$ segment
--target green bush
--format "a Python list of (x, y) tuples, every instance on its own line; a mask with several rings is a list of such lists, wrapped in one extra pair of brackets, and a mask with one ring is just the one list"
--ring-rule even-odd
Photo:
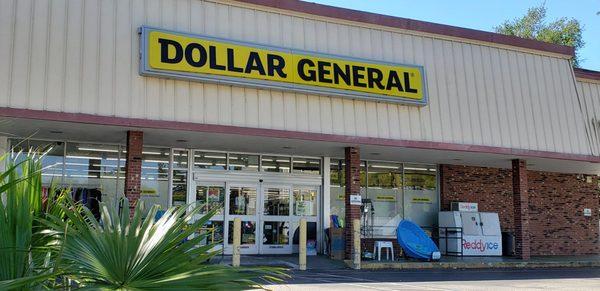
[(215, 245), (199, 245), (208, 234), (199, 231), (214, 213), (213, 211), (194, 221), (202, 205), (192, 205), (168, 208), (159, 220), (154, 217), (160, 208), (154, 205), (146, 215), (142, 203), (136, 206), (131, 217), (128, 202), (125, 198), (121, 211), (100, 202), (101, 218), (99, 222), (86, 207), (73, 201), (66, 192), (50, 190), (47, 199), (42, 196), (41, 157), (29, 154), (18, 162), (8, 161), (7, 170), (1, 174), (0, 235), (0, 289), (40, 289), (45, 288), (127, 290), (159, 290), (190, 289), (231, 290), (262, 288), (261, 283), (281, 280), (285, 275), (281, 268), (233, 268), (229, 266), (208, 263), (218, 252), (212, 251)]

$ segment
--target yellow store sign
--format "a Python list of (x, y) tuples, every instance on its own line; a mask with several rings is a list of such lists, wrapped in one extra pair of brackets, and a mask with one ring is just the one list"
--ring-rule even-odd
[(289, 49), (277, 48), (168, 31), (145, 27), (141, 27), (141, 59), (140, 74), (145, 75), (258, 87), (272, 88), (318, 94), (333, 95), (423, 105), (427, 104), (423, 67), (402, 65), (306, 52)]

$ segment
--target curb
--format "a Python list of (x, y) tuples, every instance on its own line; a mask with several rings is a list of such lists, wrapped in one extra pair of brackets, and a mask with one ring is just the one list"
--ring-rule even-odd
[[(467, 262), (386, 262), (382, 263), (364, 262), (361, 263), (361, 269), (366, 270), (404, 269), (487, 269), (510, 268), (521, 268), (525, 269), (536, 268), (575, 268), (600, 267), (600, 261), (584, 261), (566, 262), (550, 261), (546, 262), (536, 261), (512, 262), (488, 262), (490, 263), (480, 262), (473, 263)], [(352, 267), (352, 261), (346, 259), (345, 262), (348, 267)]]

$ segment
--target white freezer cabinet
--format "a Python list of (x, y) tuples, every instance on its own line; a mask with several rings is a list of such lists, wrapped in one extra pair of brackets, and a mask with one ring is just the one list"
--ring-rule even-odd
[(439, 212), (439, 246), (442, 254), (449, 254), (471, 256), (502, 256), (501, 232), (498, 214), (487, 212), (467, 212), (451, 211), (449, 212)]

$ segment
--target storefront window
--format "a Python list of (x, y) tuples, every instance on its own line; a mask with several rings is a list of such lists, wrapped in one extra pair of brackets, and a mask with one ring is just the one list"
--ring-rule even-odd
[(286, 221), (266, 221), (262, 224), (264, 225), (263, 230), (263, 245), (287, 245), (289, 242), (289, 237), (290, 223)]
[(291, 168), (291, 157), (273, 156), (262, 156), (262, 170), (266, 172), (274, 172), (289, 173)]
[(257, 192), (256, 188), (248, 187), (230, 187), (229, 204), (229, 214), (234, 215), (252, 215), (256, 214), (257, 196)]
[(293, 192), (294, 200), (294, 215), (299, 216), (317, 216), (317, 190), (312, 188), (294, 188)]
[[(252, 221), (241, 221), (241, 245), (251, 245), (255, 244), (256, 238), (256, 223)], [(229, 221), (228, 226), (228, 243), (233, 245), (233, 229), (234, 231), (233, 221)]]
[(64, 160), (64, 142), (29, 140), (11, 139), (9, 140), (11, 147), (12, 153), (12, 158), (17, 160), (17, 162), (22, 160), (29, 152), (34, 153), (38, 157), (43, 155), (42, 162), (42, 182), (44, 186), (48, 186), (53, 183), (58, 184), (62, 184), (63, 180)]
[(217, 215), (223, 213), (225, 197), (225, 188), (222, 186), (205, 186), (201, 185), (196, 187), (196, 201), (201, 205), (203, 205), (202, 213), (206, 213), (214, 209), (218, 209)]
[(186, 170), (173, 170), (172, 179), (172, 205), (174, 206), (181, 205), (185, 205), (187, 200), (187, 182), (188, 174)]
[[(423, 165), (368, 161), (361, 164), (361, 195), (372, 205), (367, 205), (367, 212), (363, 212), (373, 226), (372, 237), (395, 237), (395, 230), (399, 222), (403, 219), (408, 219), (422, 226), (437, 226), (437, 213), (439, 209), (439, 200), (437, 190), (437, 176), (436, 165)], [(345, 197), (345, 165), (343, 159), (331, 159), (330, 166), (330, 209), (331, 215), (336, 215), (340, 218), (344, 219)], [(373, 214), (371, 220), (371, 209)]]
[(321, 170), (320, 172), (321, 166), (320, 159), (308, 158), (304, 158), (294, 157), (293, 160), (293, 173), (309, 174), (314, 175), (321, 175)]
[(290, 192), (288, 188), (266, 188), (264, 192), (265, 192), (264, 203), (264, 215), (275, 216), (288, 216), (290, 212), (289, 210), (290, 196)]
[(223, 237), (224, 231), (223, 226), (223, 221), (208, 221), (204, 226), (199, 232), (200, 234), (204, 233), (208, 233), (206, 238), (198, 244), (202, 245), (213, 244), (217, 244), (223, 241)]
[(237, 154), (232, 154), (227, 155), (229, 156), (228, 161), (229, 159), (229, 167), (228, 165), (229, 170), (240, 171), (244, 171), (257, 172), (259, 169), (259, 155)]
[(125, 152), (126, 147), (124, 146), (119, 146), (119, 150), (120, 150), (119, 156), (117, 176), (117, 184), (116, 195), (117, 197), (114, 203), (115, 207), (116, 206), (120, 205), (121, 199), (125, 197), (125, 187), (126, 167), (125, 168), (126, 162), (126, 150)]
[[(343, 219), (345, 214), (345, 164), (343, 159), (331, 159), (330, 164), (330, 200), (331, 214)], [(361, 161), (360, 176), (360, 195), (364, 198), (366, 198), (366, 184), (367, 180), (366, 167), (366, 163)]]
[(406, 164), (404, 168), (405, 177), (404, 178), (405, 183), (404, 188), (404, 198), (405, 218), (410, 220), (421, 226), (437, 226), (437, 214), (439, 211), (439, 203), (436, 186), (437, 184), (437, 171), (435, 166), (425, 165), (414, 165)]
[(72, 189), (74, 198), (81, 201), (91, 208), (97, 208), (97, 202), (92, 201), (95, 199), (114, 205), (118, 199), (117, 190), (117, 181), (119, 165), (119, 147), (111, 145), (101, 145), (66, 142), (65, 173), (64, 184)]
[(188, 169), (188, 150), (173, 150), (173, 169)]
[(330, 164), (330, 207), (331, 215), (335, 215), (342, 219), (344, 218), (345, 212), (345, 169), (344, 160), (338, 159), (331, 159)]
[(226, 170), (227, 160), (227, 153), (211, 152), (194, 151), (194, 169), (201, 169), (222, 170)]
[(371, 203), (372, 207), (366, 210), (372, 211), (373, 236), (378, 237), (394, 237), (396, 228), (398, 224), (403, 217), (403, 212), (402, 205), (403, 201), (402, 196), (402, 164), (397, 163), (375, 162), (367, 162), (368, 167), (367, 182), (368, 180), (367, 197)]
[(170, 149), (164, 148), (160, 148), (144, 147), (142, 153), (142, 166), (141, 187), (140, 200), (143, 200), (148, 210), (152, 205), (159, 205), (163, 211), (168, 208), (168, 193), (169, 185), (168, 181), (169, 165), (169, 159)]

